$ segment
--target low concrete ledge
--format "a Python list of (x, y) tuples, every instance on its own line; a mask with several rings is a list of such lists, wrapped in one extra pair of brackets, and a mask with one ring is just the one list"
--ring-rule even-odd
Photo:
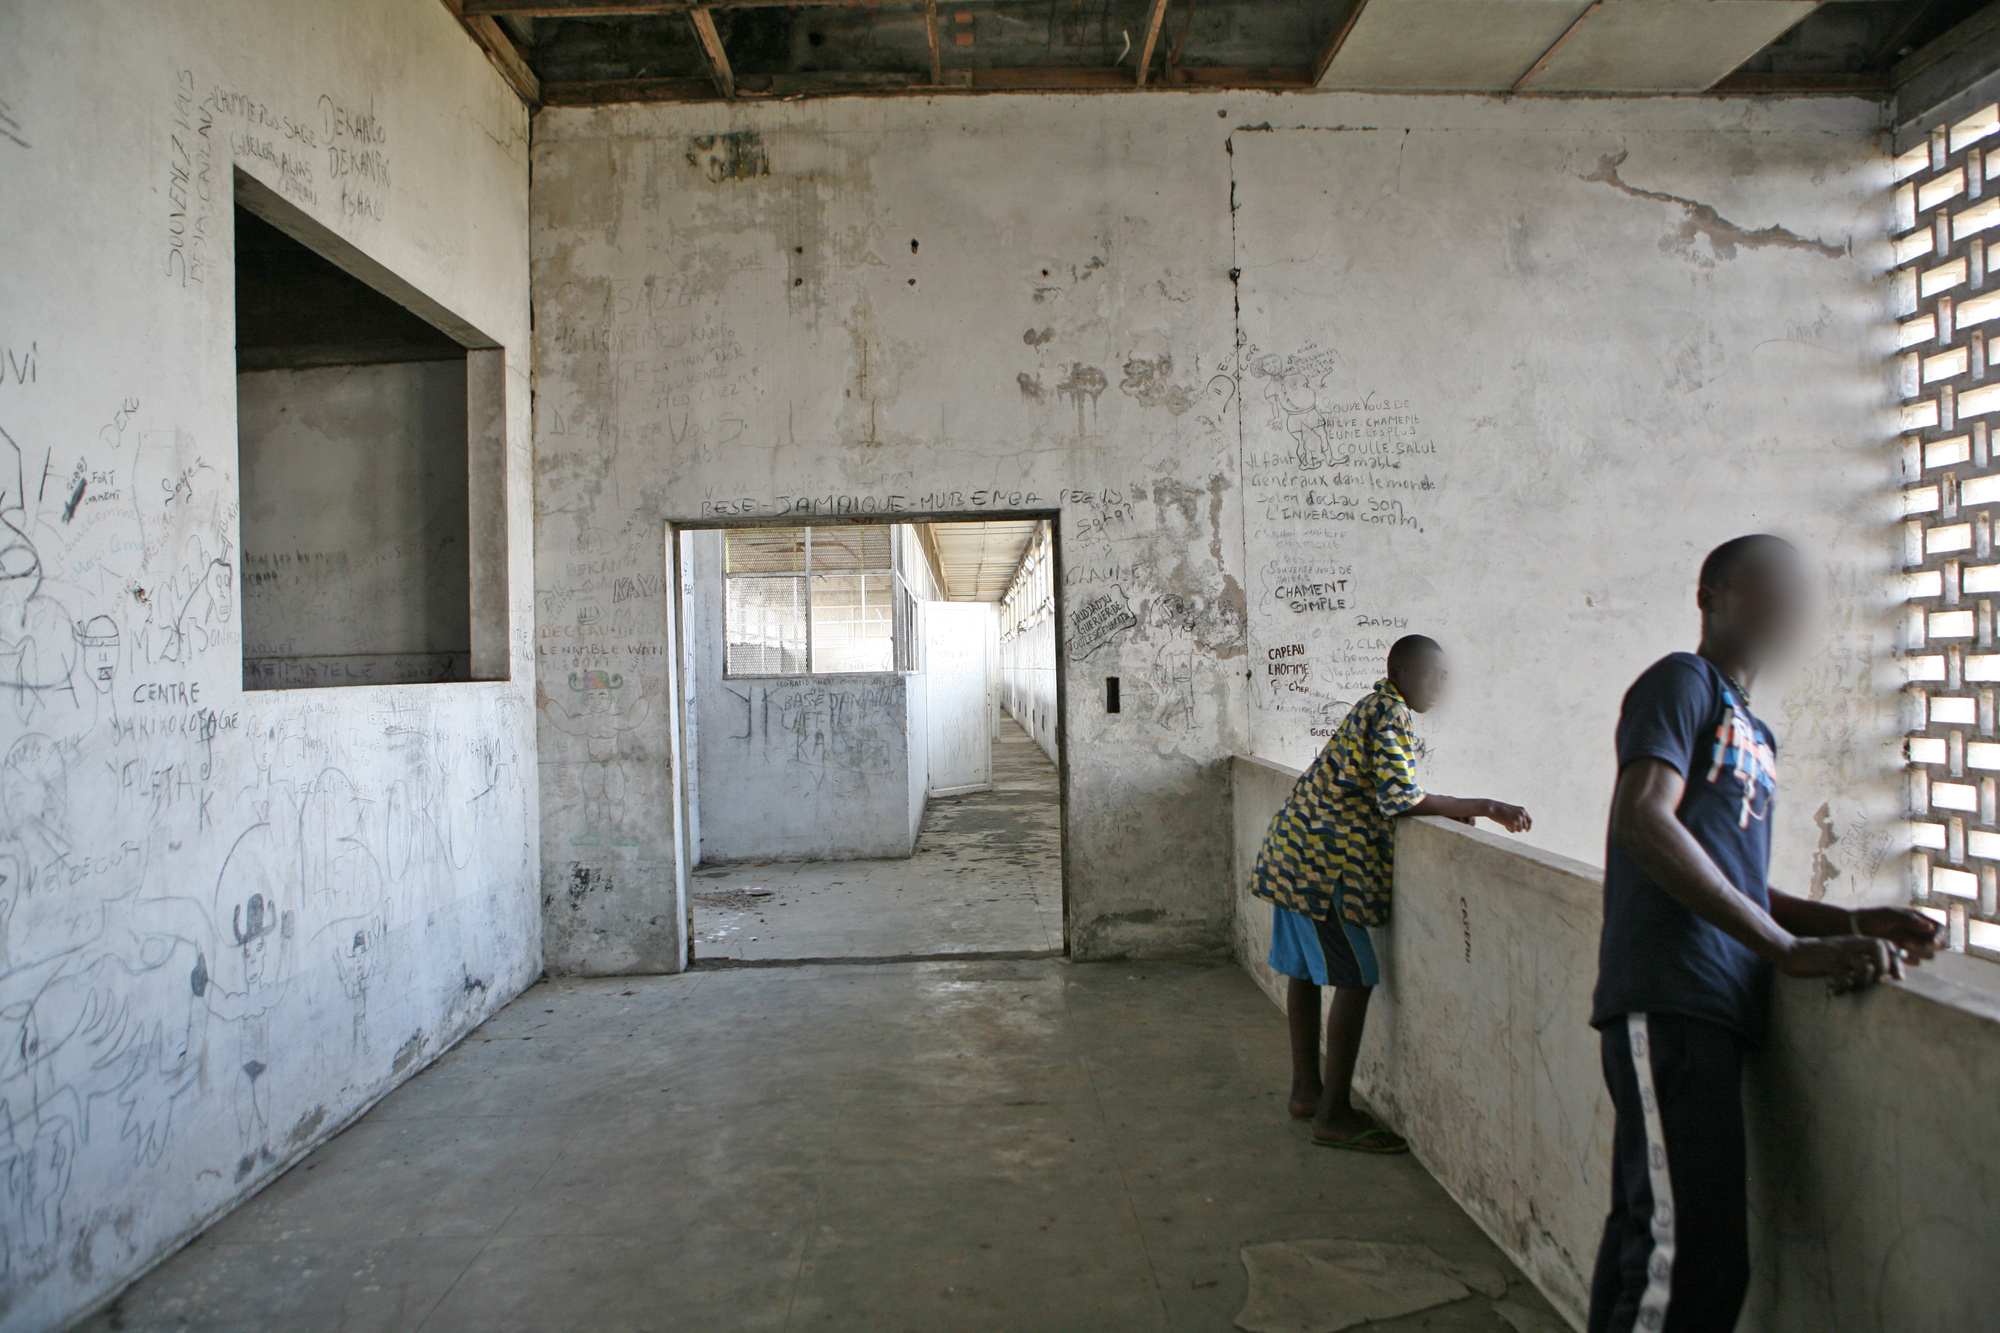
[[(1741, 1329), (1857, 1333), (1971, 1329), (2000, 1323), (2000, 1316), (2000, 1032), (2000, 966), (1955, 955), (1859, 997), (1830, 997), (1822, 984), (1781, 980), (1775, 994), (1770, 1047), (1753, 1058), (1748, 1081), (1754, 1286)], [(1601, 915), (1601, 869), (1503, 836), (1438, 819), (1411, 819), (1399, 824), (1395, 924), (1376, 935), (1384, 969), (1357, 1080), (1370, 1105), (1407, 1137), (1425, 1166), (1579, 1329), (1609, 1188), (1611, 1114), (1588, 1017)], [(1268, 822), (1287, 796), (1298, 770), (1246, 755), (1232, 761), (1238, 959), (1282, 1005), (1282, 982), (1267, 969), (1268, 909), (1247, 893), (1248, 872)]]

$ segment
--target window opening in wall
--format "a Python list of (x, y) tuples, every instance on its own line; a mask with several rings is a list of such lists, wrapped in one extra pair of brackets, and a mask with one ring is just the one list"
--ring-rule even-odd
[(2000, 414), (2000, 380), (1989, 367), (1988, 322), (2000, 315), (2000, 285), (1990, 280), (1988, 230), (2000, 222), (2000, 201), (1991, 184), (2000, 174), (2000, 108), (1990, 106), (1964, 121), (1939, 127), (1895, 161), (1892, 246), (1899, 319), (1897, 367), (1902, 388), (1905, 627), (1909, 730), (1906, 742), (1913, 851), (1912, 894), (1921, 908), (1947, 926), (1951, 947), (2000, 958), (2000, 733), (1996, 733), (1996, 686), (2000, 686), (2000, 645), (1996, 645), (1993, 606), (2000, 589), (2000, 562), (1995, 559), (1991, 515), (2000, 495), (1991, 431)]
[(501, 354), (461, 328), (455, 334), (349, 270), (370, 265), (352, 247), (276, 197), (252, 191), (256, 208), (235, 209), (235, 270), (245, 689), (459, 681), (506, 677), (504, 463)]
[(915, 669), (905, 529), (881, 525), (735, 529), (724, 533), (726, 676), (737, 677), (884, 672)]

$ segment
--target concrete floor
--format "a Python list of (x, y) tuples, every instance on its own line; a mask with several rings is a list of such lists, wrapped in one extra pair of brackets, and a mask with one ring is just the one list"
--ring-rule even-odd
[(694, 935), (697, 960), (891, 958), (942, 953), (1061, 952), (1063, 947), (1059, 778), (1055, 767), (1021, 726), (1005, 714), (993, 747), (993, 791), (929, 801), (914, 856), (905, 859), (741, 864), (698, 869), (694, 878)]
[[(891, 1333), (1105, 1333), (1228, 1329), (1246, 1294), (1240, 1247), (1264, 1241), (1340, 1237), (1427, 1243), (1449, 1258), (1494, 1264), (1510, 1275), (1510, 1302), (1548, 1309), (1413, 1158), (1376, 1158), (1316, 1149), (1283, 1109), (1288, 1073), (1284, 1019), (1233, 963), (1075, 964), (1046, 958), (726, 967), (673, 977), (549, 981), (535, 987), (83, 1326), (94, 1333), (282, 1329), (290, 1333), (645, 1333), (828, 1329)], [(917, 855), (908, 861), (736, 867), (706, 875), (697, 915), (704, 957), (763, 960), (1061, 948), (1060, 855), (1055, 769), (1013, 723), (996, 745), (996, 791), (932, 804)], [(1495, 1333), (1515, 1327), (1477, 1297), (1368, 1329)]]
[[(1269, 1240), (1344, 1237), (1423, 1242), (1450, 1258), (1496, 1264), (1510, 1276), (1509, 1301), (1547, 1308), (1413, 1158), (1376, 1158), (1316, 1149), (1283, 1109), (1287, 1059), (1283, 1018), (1232, 963), (1086, 964), (1051, 959), (724, 970), (658, 978), (565, 980), (540, 984), (122, 1297), (87, 1329), (521, 1333), (834, 1329), (934, 1333), (1228, 1329), (1245, 1296), (1240, 1247)], [(1369, 1330), (1502, 1333), (1512, 1326), (1477, 1296)]]

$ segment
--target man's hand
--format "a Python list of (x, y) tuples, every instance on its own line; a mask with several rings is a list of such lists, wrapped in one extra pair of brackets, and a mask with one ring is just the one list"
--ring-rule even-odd
[(1903, 978), (1899, 952), (1882, 939), (1854, 935), (1830, 937), (1797, 937), (1776, 961), (1777, 969), (1790, 977), (1830, 977), (1829, 989), (1834, 995), (1864, 989), (1885, 978)]
[(1860, 909), (1852, 913), (1855, 933), (1885, 941), (1901, 952), (1903, 957), (1912, 961), (1928, 960), (1936, 955), (1944, 927), (1914, 908), (1882, 906)]
[(1498, 801), (1488, 799), (1482, 801), (1478, 814), (1494, 821), (1512, 833), (1527, 832), (1531, 827), (1531, 818), (1524, 808)]

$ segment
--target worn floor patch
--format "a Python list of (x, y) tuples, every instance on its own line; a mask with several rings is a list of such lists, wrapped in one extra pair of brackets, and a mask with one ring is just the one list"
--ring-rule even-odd
[(1426, 1246), (1337, 1239), (1271, 1242), (1242, 1248), (1241, 1255), (1248, 1277), (1247, 1298), (1234, 1323), (1249, 1333), (1332, 1333), (1373, 1321), (1395, 1318), (1466, 1298), (1475, 1290), (1493, 1299), (1506, 1294), (1506, 1280), (1499, 1270), (1483, 1265), (1453, 1263)]

